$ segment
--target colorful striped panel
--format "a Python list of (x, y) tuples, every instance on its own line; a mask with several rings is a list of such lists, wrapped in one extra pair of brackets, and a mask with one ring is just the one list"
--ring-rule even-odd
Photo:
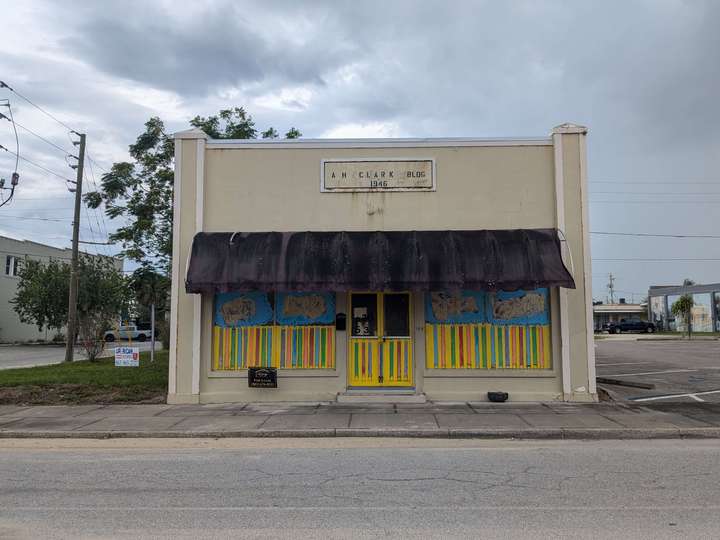
[(331, 326), (275, 326), (278, 339), (279, 367), (285, 369), (335, 369), (335, 328)]
[(273, 367), (287, 369), (335, 369), (335, 330), (333, 326), (263, 326), (226, 328), (215, 326), (213, 332), (212, 370), (225, 371), (241, 370), (250, 367)]
[(386, 338), (385, 340), (371, 339), (351, 339), (349, 347), (349, 372), (348, 377), (350, 386), (361, 387), (402, 386), (412, 386), (413, 382), (412, 369), (412, 342), (408, 339), (396, 339)]
[(430, 369), (547, 369), (551, 368), (550, 329), (549, 325), (499, 326), (487, 324), (460, 324), (456, 325), (426, 324), (426, 367)]

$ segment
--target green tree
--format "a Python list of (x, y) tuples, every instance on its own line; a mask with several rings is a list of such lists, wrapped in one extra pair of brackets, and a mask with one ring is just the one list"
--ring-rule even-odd
[(136, 262), (144, 261), (169, 274), (172, 248), (172, 200), (174, 176), (174, 140), (165, 133), (163, 121), (155, 117), (146, 122), (145, 130), (128, 149), (133, 162), (120, 162), (113, 164), (109, 172), (102, 177), (101, 190), (87, 193), (83, 198), (90, 208), (97, 208), (104, 202), (108, 218), (121, 220), (122, 224), (115, 232), (110, 234), (110, 241), (121, 243), (123, 247), (122, 256)]
[(17, 292), (10, 302), (22, 323), (36, 325), (39, 331), (50, 329), (60, 332), (67, 322), (68, 290), (70, 274), (69, 265), (53, 260), (44, 263), (38, 260), (25, 259), (20, 267), (18, 274)]
[[(125, 277), (108, 258), (81, 256), (78, 265), (78, 317), (81, 342), (85, 345), (93, 342), (95, 347), (113, 318), (118, 318), (122, 310), (127, 306), (129, 291)], [(19, 274), (19, 280), (16, 294), (11, 302), (15, 311), (23, 323), (38, 325), (39, 330), (52, 329), (59, 331), (65, 326), (68, 316), (68, 301), (70, 274), (70, 264), (53, 260), (46, 262), (35, 260), (25, 260)], [(95, 358), (91, 351), (87, 351), (90, 358)]]
[[(129, 148), (132, 161), (115, 163), (109, 172), (102, 177), (100, 190), (88, 193), (83, 197), (89, 208), (97, 208), (104, 203), (108, 218), (121, 220), (122, 224), (110, 237), (111, 241), (119, 242), (123, 247), (122, 255), (128, 259), (149, 266), (166, 275), (170, 273), (172, 245), (172, 205), (174, 174), (174, 139), (165, 132), (164, 124), (160, 118), (153, 117), (145, 125), (145, 130)], [(196, 116), (190, 121), (191, 125), (202, 130), (211, 138), (224, 139), (245, 139), (258, 137), (253, 118), (242, 108), (222, 109), (217, 115), (206, 117)], [(300, 131), (292, 127), (286, 134), (286, 138), (296, 138), (301, 136)], [(270, 138), (277, 135), (275, 128), (270, 128), (261, 134)]]
[(680, 318), (685, 321), (685, 323), (687, 330), (688, 339), (691, 339), (692, 327), (692, 310), (694, 306), (694, 301), (691, 294), (684, 294), (672, 304), (671, 311), (674, 316)]
[(264, 139), (274, 139), (279, 137), (279, 134), (275, 128), (271, 127), (261, 133), (261, 137)]

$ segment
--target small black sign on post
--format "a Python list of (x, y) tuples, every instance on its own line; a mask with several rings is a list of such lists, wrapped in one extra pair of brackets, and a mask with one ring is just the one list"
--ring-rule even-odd
[(277, 368), (251, 367), (248, 370), (248, 386), (251, 388), (277, 388)]

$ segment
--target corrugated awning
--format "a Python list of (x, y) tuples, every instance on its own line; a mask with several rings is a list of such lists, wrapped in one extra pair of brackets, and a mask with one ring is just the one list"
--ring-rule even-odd
[(562, 261), (559, 238), (556, 229), (521, 229), (513, 230), (401, 231), (357, 232), (297, 232), (199, 233), (194, 237), (185, 288), (188, 293), (241, 291), (341, 291), (356, 290), (379, 291), (464, 289), (487, 290), (513, 290), (557, 286), (575, 289), (574, 280)]

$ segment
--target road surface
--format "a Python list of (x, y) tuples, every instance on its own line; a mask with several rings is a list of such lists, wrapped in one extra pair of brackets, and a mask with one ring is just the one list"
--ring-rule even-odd
[(273, 439), (64, 441), (0, 440), (0, 538), (323, 538), (589, 538), (715, 538), (720, 537), (720, 445), (715, 440), (586, 442), (554, 441), (544, 442), (350, 439)]
[[(64, 360), (65, 350), (64, 346), (27, 345), (19, 346), (3, 346), (0, 346), (0, 369), (6, 369), (24, 367), (30, 367), (40, 365), (47, 365), (60, 363)], [(126, 341), (106, 344), (106, 350), (102, 356), (107, 356), (112, 355), (114, 347), (120, 345), (127, 345)], [(150, 351), (150, 342), (133, 342), (132, 346), (138, 346), (141, 351)], [(162, 344), (158, 341), (156, 344), (156, 350), (160, 350)], [(77, 357), (80, 358), (84, 356), (78, 350)]]

